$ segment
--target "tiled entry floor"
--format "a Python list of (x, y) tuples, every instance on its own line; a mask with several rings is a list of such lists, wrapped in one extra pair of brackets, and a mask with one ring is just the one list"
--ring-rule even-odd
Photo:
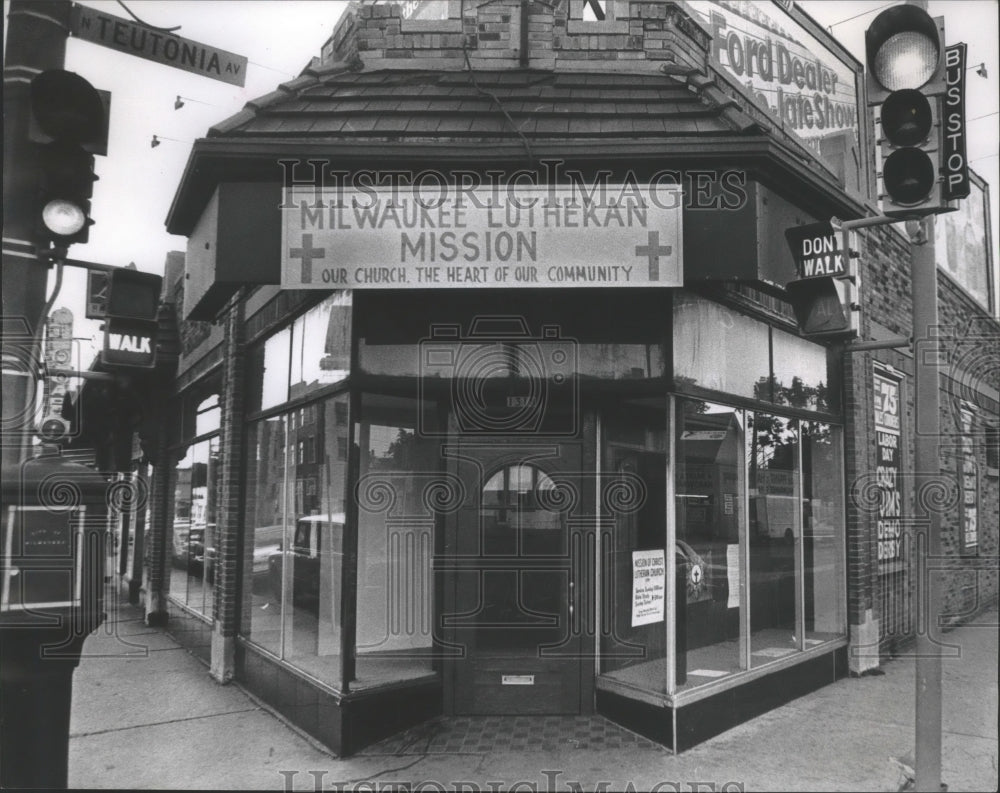
[(550, 751), (564, 749), (612, 749), (629, 747), (655, 749), (666, 753), (667, 749), (598, 715), (579, 716), (442, 716), (385, 739), (362, 750), (360, 756), (459, 753), (486, 753), (512, 751)]

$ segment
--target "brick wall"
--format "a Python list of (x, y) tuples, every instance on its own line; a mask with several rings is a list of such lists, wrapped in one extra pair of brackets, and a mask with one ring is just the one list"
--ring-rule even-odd
[(241, 291), (230, 302), (225, 315), (225, 336), (223, 358), (223, 392), (221, 396), (222, 415), (220, 445), (222, 471), (218, 507), (218, 533), (219, 541), (217, 571), (215, 582), (215, 631), (225, 637), (235, 636), (237, 632), (237, 572), (240, 562), (238, 555), (238, 539), (243, 516), (243, 499), (241, 472), (243, 458), (244, 384), (244, 301)]
[[(940, 407), (940, 445), (942, 498), (938, 505), (942, 546), (948, 570), (941, 574), (945, 617), (954, 620), (967, 619), (976, 609), (998, 597), (997, 565), (1000, 486), (996, 477), (987, 474), (984, 423), (997, 424), (1000, 411), (996, 398), (1000, 379), (995, 350), (1000, 349), (1000, 326), (951, 279), (938, 271), (939, 320), (937, 344), (942, 352)], [(874, 360), (888, 365), (902, 373), (902, 453), (904, 513), (909, 542), (903, 557), (912, 555), (916, 507), (912, 475), (904, 474), (914, 461), (914, 353), (904, 349), (845, 355), (845, 385), (849, 430), (845, 445), (848, 487), (876, 469), (872, 373)], [(863, 499), (848, 497), (848, 570), (849, 614), (851, 625), (860, 624), (868, 607), (882, 620), (882, 652), (887, 654), (913, 635), (915, 572), (910, 558), (905, 575), (888, 578), (879, 574), (876, 552), (876, 511), (864, 508)], [(863, 334), (865, 338), (912, 335), (912, 307), (909, 269), (910, 247), (905, 237), (890, 227), (869, 229), (863, 236), (862, 265)], [(960, 557), (961, 506), (958, 502), (959, 467), (963, 458), (958, 408), (961, 398), (975, 405), (978, 418), (972, 446), (977, 463), (979, 544), (977, 557)]]
[(527, 18), (523, 20), (520, 0), (497, 0), (487, 3), (465, 2), (462, 18), (435, 21), (402, 19), (399, 5), (350, 5), (323, 49), (323, 62), (361, 60), (367, 69), (448, 67), (463, 68), (466, 56), (475, 69), (501, 69), (522, 67), (594, 70), (600, 60), (600, 70), (641, 70), (644, 63), (653, 71), (665, 62), (703, 70), (710, 41), (707, 33), (675, 3), (614, 0), (608, 3), (608, 20), (585, 22), (578, 18), (578, 4), (534, 2), (527, 4)]

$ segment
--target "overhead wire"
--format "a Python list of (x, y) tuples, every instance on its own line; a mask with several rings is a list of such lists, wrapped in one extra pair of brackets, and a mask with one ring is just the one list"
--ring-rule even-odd
[[(496, 94), (481, 87), (477, 81), (468, 50), (467, 39), (463, 33), (462, 42), (462, 47), (466, 68), (473, 86), (476, 91), (491, 100), (497, 107), (513, 131), (520, 139), (525, 149), (529, 164), (533, 164), (535, 160), (530, 142), (523, 132), (516, 124)], [(461, 2), (460, 17), (464, 20), (464, 0)]]
[(153, 25), (146, 22), (140, 18), (133, 12), (128, 7), (122, 0), (117, 0), (118, 4), (125, 10), (132, 19), (147, 28), (164, 32), (172, 32), (181, 29), (181, 25), (170, 27), (162, 27)]

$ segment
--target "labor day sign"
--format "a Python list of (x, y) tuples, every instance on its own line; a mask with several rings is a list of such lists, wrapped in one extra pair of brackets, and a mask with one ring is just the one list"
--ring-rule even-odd
[(431, 190), (414, 187), (374, 188), (296, 186), (288, 190), (282, 209), (282, 287), (290, 289), (623, 287), (650, 286), (675, 287), (682, 285), (682, 187), (675, 185), (630, 185), (498, 186), (460, 189), (442, 184)]

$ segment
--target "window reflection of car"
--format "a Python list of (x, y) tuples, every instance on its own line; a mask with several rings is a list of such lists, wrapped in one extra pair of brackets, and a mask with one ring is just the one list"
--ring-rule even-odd
[(190, 530), (189, 541), (189, 554), (188, 567), (189, 573), (198, 577), (204, 576), (209, 583), (214, 582), (214, 571), (217, 553), (213, 543), (206, 547), (205, 540), (206, 529), (213, 542), (216, 534), (216, 524), (208, 524), (208, 526), (195, 527)]
[(254, 529), (254, 543), (252, 561), (252, 571), (255, 590), (262, 584), (266, 585), (269, 569), (269, 561), (272, 555), (280, 550), (284, 527), (280, 524), (259, 527)]
[[(268, 575), (273, 597), (280, 602), (282, 598), (282, 572), (286, 555), (288, 559), (287, 567), (291, 580), (292, 603), (308, 606), (318, 605), (320, 595), (321, 575), (321, 563), (325, 555), (341, 553), (344, 521), (344, 513), (305, 516), (297, 520), (290, 551), (281, 547), (268, 558)], [(330, 565), (331, 569), (337, 569), (337, 565)]]
[(172, 546), (171, 553), (172, 559), (175, 564), (182, 565), (187, 562), (189, 555), (189, 535), (191, 528), (190, 521), (183, 520), (174, 522), (172, 532)]

